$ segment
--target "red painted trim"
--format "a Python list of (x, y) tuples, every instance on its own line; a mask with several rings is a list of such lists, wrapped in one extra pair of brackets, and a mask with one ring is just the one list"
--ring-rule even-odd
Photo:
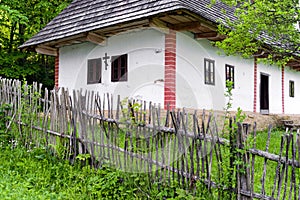
[(253, 108), (253, 112), (255, 112), (256, 114), (257, 110), (257, 58), (254, 58), (254, 97)]
[(58, 88), (59, 86), (59, 53), (55, 58), (55, 88)]
[(166, 110), (168, 104), (170, 105), (170, 109), (172, 109), (176, 107), (176, 31), (172, 30), (171, 29), (169, 33), (165, 35), (165, 72), (164, 93), (164, 106)]
[(283, 65), (282, 68), (282, 78), (281, 76), (282, 82), (282, 114), (286, 113), (285, 112), (285, 99), (284, 96), (285, 98), (284, 93), (284, 89), (285, 75), (285, 69)]

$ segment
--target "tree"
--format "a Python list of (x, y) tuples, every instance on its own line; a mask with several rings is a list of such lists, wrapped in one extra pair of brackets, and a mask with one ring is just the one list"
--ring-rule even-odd
[(54, 58), (49, 56), (39, 55), (33, 52), (23, 51), (17, 48), (23, 43), (39, 31), (71, 2), (70, 0), (24, 0), (0, 0), (0, 75), (9, 78), (17, 78), (19, 79), (26, 78), (29, 82), (36, 81), (43, 83), (47, 87), (53, 87), (54, 83)]
[(220, 0), (223, 2), (231, 6), (235, 6), (236, 8), (235, 12), (236, 20), (227, 20), (219, 25), (218, 31), (227, 37), (223, 41), (215, 42), (216, 46), (220, 47), (228, 55), (241, 55), (246, 58), (256, 55), (262, 58), (269, 63), (275, 63), (281, 65), (285, 64), (290, 60), (300, 55), (300, 39), (299, 24), (300, 9), (298, 0)]

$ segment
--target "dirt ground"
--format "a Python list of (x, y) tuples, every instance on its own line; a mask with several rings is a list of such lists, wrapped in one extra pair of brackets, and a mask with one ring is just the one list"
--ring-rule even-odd
[[(273, 128), (282, 127), (283, 127), (283, 123), (282, 120), (293, 120), (295, 124), (300, 124), (300, 115), (295, 115), (279, 114), (275, 114), (263, 115), (259, 113), (250, 112), (246, 111), (241, 112), (244, 113), (246, 116), (246, 120), (245, 118), (244, 123), (248, 123), (251, 124), (252, 127), (255, 121), (256, 123), (257, 130), (261, 131), (264, 130), (268, 129), (268, 125), (272, 125)], [(224, 111), (214, 111), (214, 113), (216, 113), (219, 123), (222, 123), (222, 120), (224, 120)], [(236, 112), (231, 111), (230, 114), (231, 116), (235, 116)]]
[[(293, 120), (295, 124), (300, 124), (300, 115), (275, 114), (263, 115), (259, 113), (250, 112), (246, 111), (241, 112), (246, 115), (246, 120), (245, 118), (244, 123), (249, 123), (253, 129), (254, 122), (256, 122), (256, 126), (257, 130), (262, 131), (268, 129), (269, 125), (272, 125), (272, 128), (283, 127), (283, 123), (282, 120)], [(212, 111), (209, 110), (205, 111), (205, 119), (207, 120), (210, 112), (212, 114), (216, 120), (218, 125), (218, 127), (222, 127), (224, 123), (224, 119), (225, 112), (223, 111)], [(201, 121), (202, 117), (203, 110), (197, 110), (198, 120)], [(233, 117), (236, 115), (236, 111), (231, 111), (229, 115)], [(185, 109), (191, 114), (194, 113), (194, 110)]]

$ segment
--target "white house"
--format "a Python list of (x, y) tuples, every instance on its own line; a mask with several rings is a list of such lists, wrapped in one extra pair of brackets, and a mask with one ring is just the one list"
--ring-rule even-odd
[[(223, 40), (221, 36), (216, 33), (216, 25), (219, 19), (223, 20), (227, 17), (234, 19), (233, 9), (221, 3), (217, 3), (211, 7), (209, 0), (192, 0), (186, 1), (174, 0), (74, 0), (65, 10), (54, 19), (40, 32), (20, 47), (35, 50), (39, 53), (56, 56), (55, 75), (55, 83), (57, 87), (64, 87), (75, 90), (80, 88), (119, 95), (124, 98), (131, 97), (159, 103), (165, 106), (169, 103), (171, 107), (201, 108), (221, 110), (225, 107), (224, 93), (226, 89), (225, 82), (230, 79), (234, 82), (233, 99), (233, 110), (240, 106), (243, 110), (264, 113), (295, 113), (300, 114), (300, 71), (300, 61), (295, 61), (293, 65), (280, 68), (273, 66), (267, 66), (256, 62), (256, 57), (246, 60), (239, 57), (221, 55), (221, 50), (213, 46), (211, 41)], [(226, 16), (221, 10), (226, 9)]]

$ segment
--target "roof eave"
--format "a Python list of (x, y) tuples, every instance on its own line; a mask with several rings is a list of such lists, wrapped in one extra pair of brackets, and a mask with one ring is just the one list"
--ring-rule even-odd
[[(186, 9), (182, 8), (176, 8), (178, 9), (173, 9), (167, 12), (161, 12), (152, 15), (141, 17), (140, 16), (135, 19), (131, 20), (127, 20), (121, 21), (116, 24), (108, 24), (100, 28), (95, 28), (86, 30), (76, 34), (73, 33), (68, 35), (61, 36), (54, 39), (48, 39), (40, 42), (30, 43), (30, 40), (18, 48), (23, 49), (27, 49), (34, 50), (39, 53), (53, 56), (57, 55), (57, 49), (63, 46), (70, 45), (76, 43), (88, 42), (87, 41), (101, 45), (101, 41), (105, 44), (106, 37), (130, 30), (131, 29), (152, 27), (163, 31), (167, 29), (173, 29), (178, 31), (182, 31), (195, 29), (199, 28), (199, 33), (195, 32), (195, 38), (198, 39), (202, 39), (200, 37), (196, 37), (196, 33), (197, 35), (202, 34), (203, 39), (204, 38), (215, 40), (219, 40), (221, 39), (218, 34), (212, 36), (204, 31), (200, 31), (201, 27), (206, 29), (212, 32), (216, 33), (217, 28), (216, 23), (206, 19)], [(176, 18), (184, 18), (185, 16), (187, 22), (183, 23)], [(175, 23), (168, 21), (168, 18), (172, 18)]]

